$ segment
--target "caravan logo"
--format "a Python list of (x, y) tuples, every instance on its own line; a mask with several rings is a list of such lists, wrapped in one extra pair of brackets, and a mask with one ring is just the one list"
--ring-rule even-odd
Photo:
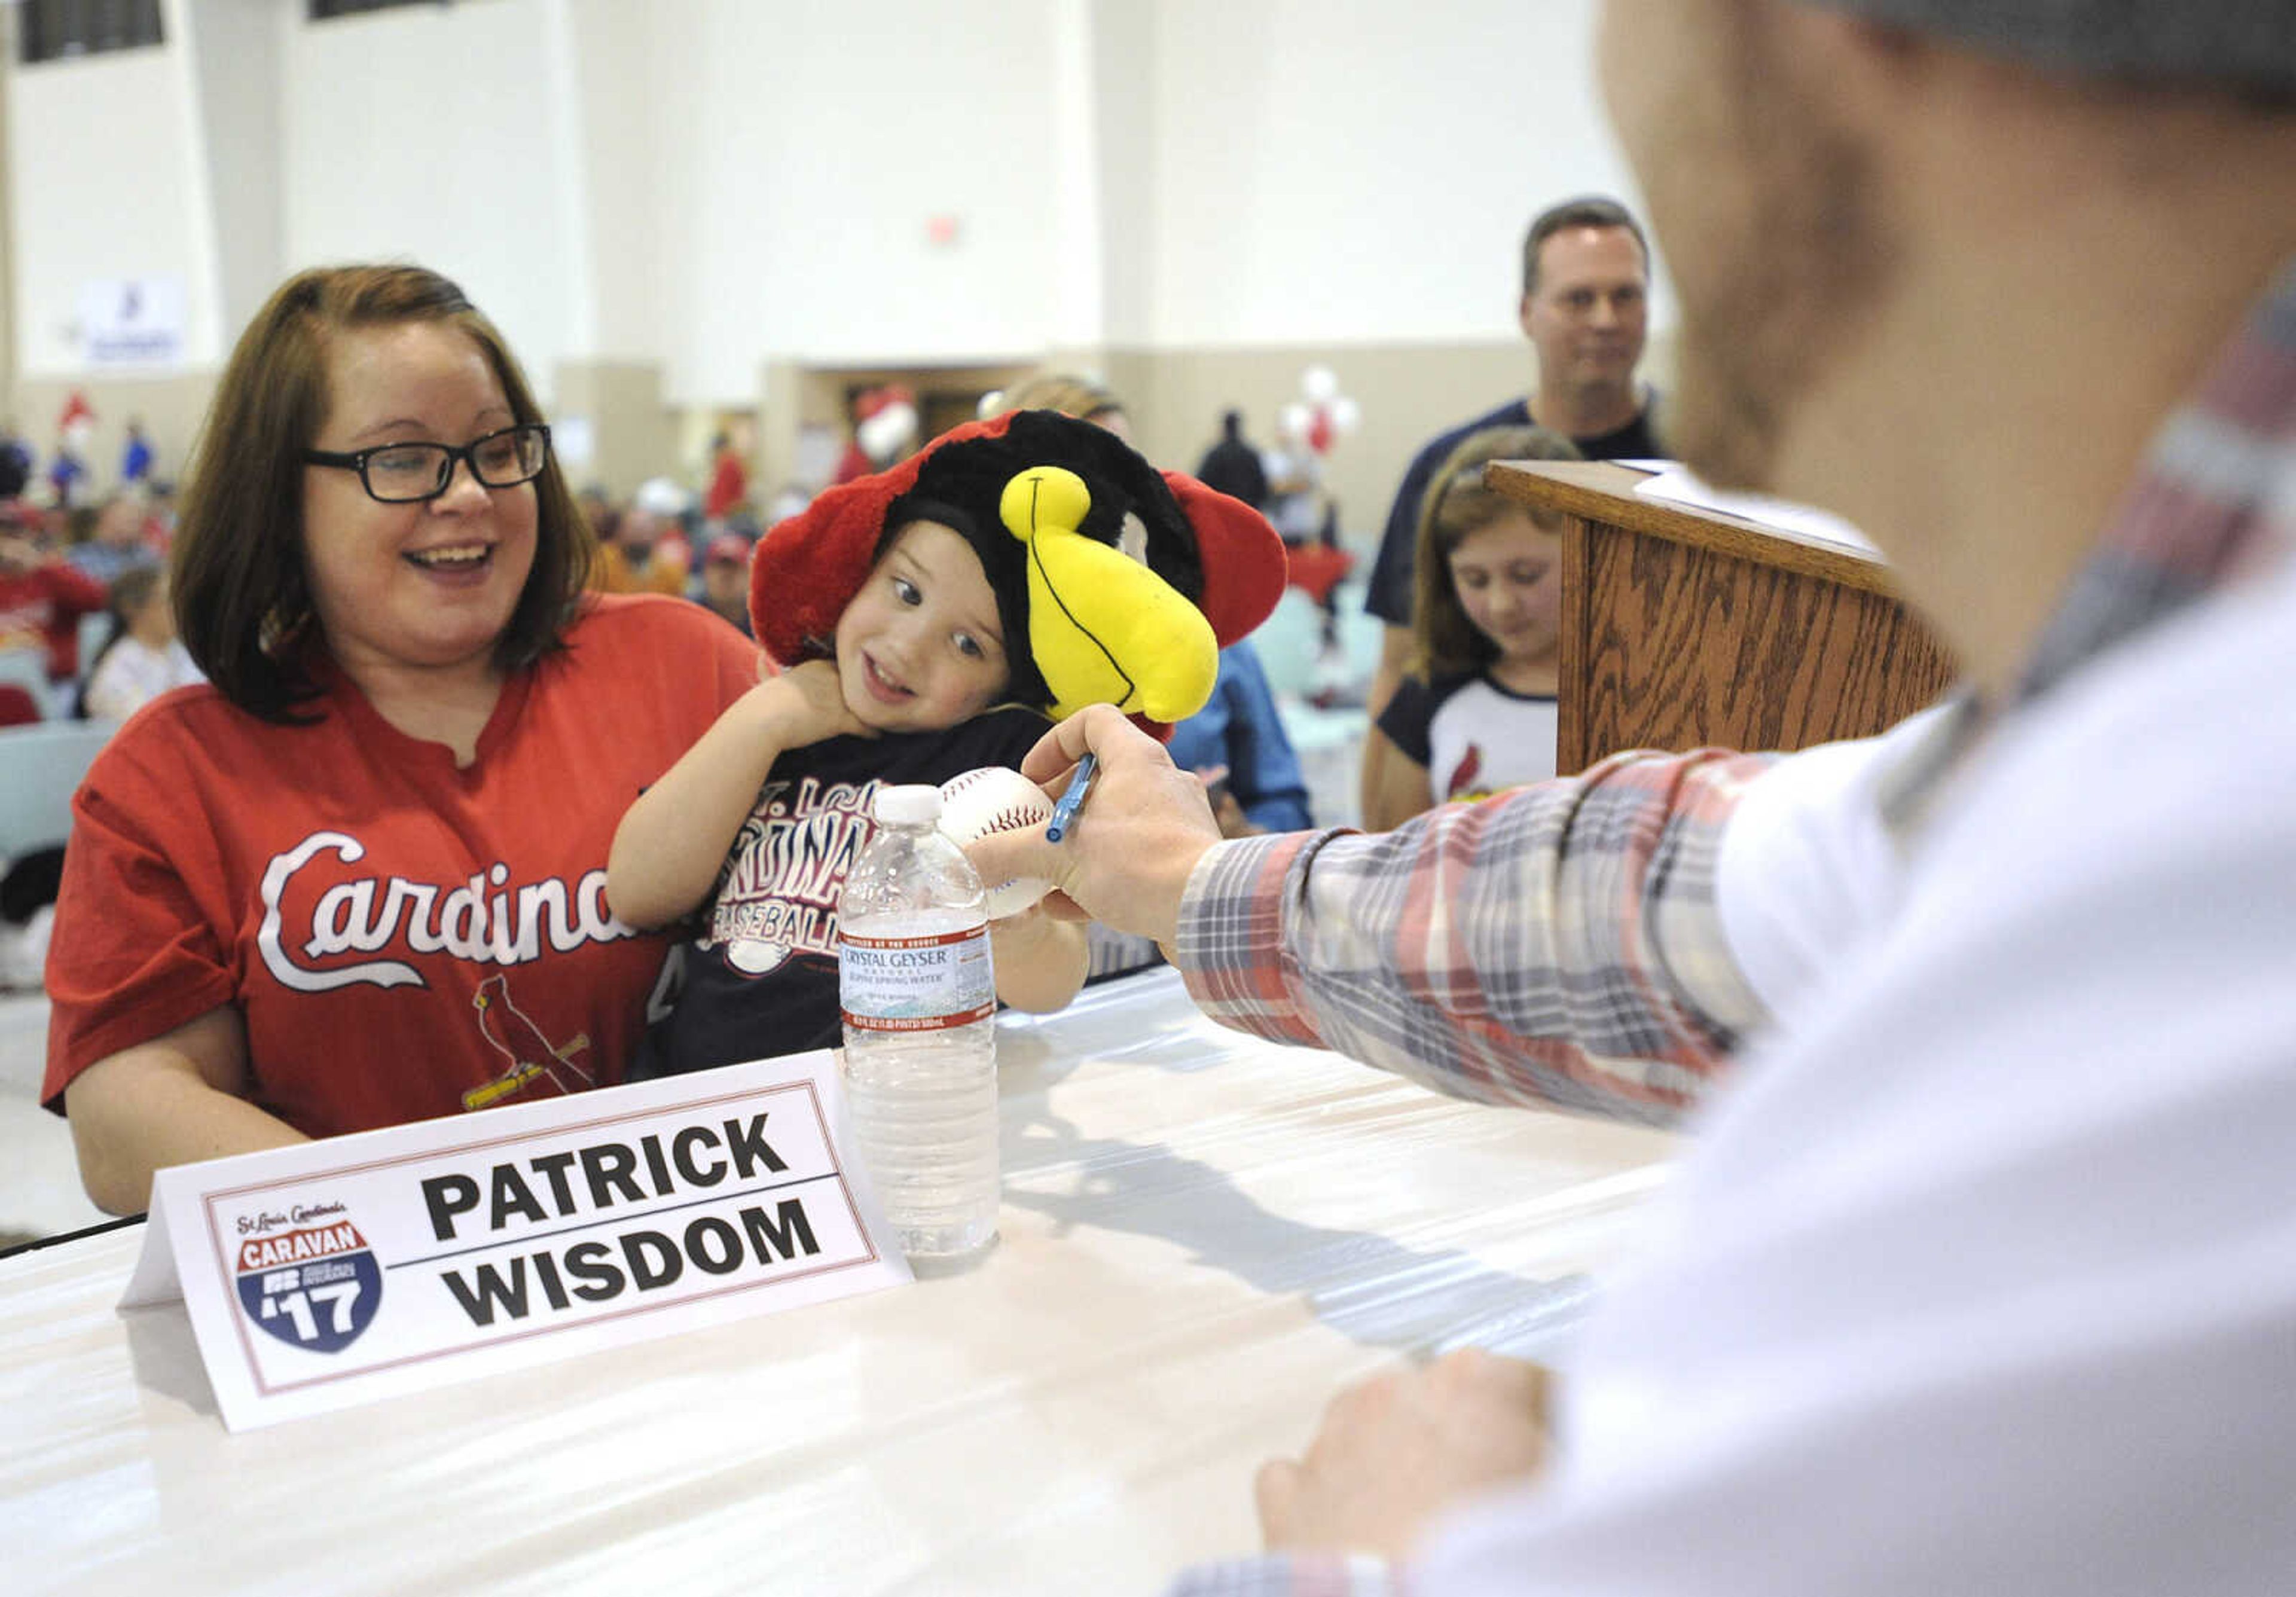
[(381, 1295), (381, 1269), (364, 1238), (347, 1219), (242, 1241), (236, 1265), (236, 1285), (243, 1311), (252, 1322), (287, 1345), (318, 1353), (338, 1353), (358, 1337), (373, 1320)]

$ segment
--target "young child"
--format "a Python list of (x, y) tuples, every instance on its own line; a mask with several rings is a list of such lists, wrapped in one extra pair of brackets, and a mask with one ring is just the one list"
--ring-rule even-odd
[[(707, 906), (685, 956), (684, 988), (651, 1035), (641, 1074), (675, 1073), (832, 1044), (840, 1040), (835, 907), (846, 872), (871, 835), (870, 805), (879, 784), (938, 782), (984, 765), (1016, 766), (1056, 717), (1104, 700), (1164, 725), (1193, 713), (1210, 693), (1219, 645), (1246, 633), (1271, 610), (1284, 582), (1282, 546), (1259, 514), (1177, 474), (1160, 474), (1104, 429), (1048, 412), (1021, 412), (955, 430), (893, 469), (833, 487), (762, 539), (751, 568), (750, 610), (758, 640), (779, 669), (746, 695), (629, 809), (608, 863), (608, 903), (625, 922), (656, 927)], [(1033, 908), (991, 925), (998, 997), (1013, 1007), (1041, 1011), (1063, 1006), (1085, 977), (1083, 930)]]
[(123, 721), (152, 699), (176, 687), (205, 680), (176, 635), (165, 569), (143, 565), (123, 571), (111, 585), (111, 628), (88, 668), (81, 704), (86, 717)]
[(1485, 429), (1464, 438), (1435, 473), (1423, 503), (1417, 547), (1413, 649), (1402, 684), (1366, 738), (1365, 828), (1385, 831), (1441, 802), (1478, 798), (1554, 775), (1559, 626), (1560, 537), (1521, 504), (1482, 485), (1483, 467), (1495, 459), (1578, 459), (1570, 441), (1537, 427)]

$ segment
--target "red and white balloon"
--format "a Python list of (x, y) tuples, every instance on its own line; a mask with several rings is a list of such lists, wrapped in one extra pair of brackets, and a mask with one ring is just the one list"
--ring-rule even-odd
[(1308, 446), (1319, 455), (1327, 455), (1339, 438), (1355, 430), (1361, 418), (1358, 403), (1341, 390), (1338, 378), (1330, 367), (1319, 364), (1304, 369), (1301, 382), (1302, 398), (1285, 405), (1278, 414), (1278, 430), (1286, 442)]

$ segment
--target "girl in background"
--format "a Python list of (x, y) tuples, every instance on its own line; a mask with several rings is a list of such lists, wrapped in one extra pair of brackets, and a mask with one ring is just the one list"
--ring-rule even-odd
[(1387, 831), (1439, 803), (1481, 797), (1554, 775), (1559, 628), (1560, 536), (1526, 507), (1482, 485), (1484, 467), (1493, 460), (1579, 458), (1568, 439), (1533, 426), (1480, 430), (1463, 440), (1438, 471), (1424, 502), (1417, 544), (1413, 643), (1403, 683), (1366, 736), (1364, 803), (1366, 830)]
[(81, 701), (81, 715), (94, 719), (125, 720), (147, 701), (176, 687), (203, 682), (204, 676), (177, 637), (165, 569), (155, 565), (128, 569), (114, 580), (111, 588), (111, 630), (89, 668)]

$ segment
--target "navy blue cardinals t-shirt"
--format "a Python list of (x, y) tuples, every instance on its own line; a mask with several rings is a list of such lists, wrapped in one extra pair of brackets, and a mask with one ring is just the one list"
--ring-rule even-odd
[(837, 737), (786, 753), (777, 760), (726, 861), (711, 903), (702, 913), (699, 935), (683, 946), (683, 986), (649, 1032), (645, 1054), (633, 1076), (673, 1074), (838, 1044), (842, 1038), (838, 979), (836, 907), (847, 873), (876, 830), (869, 814), (880, 786), (943, 782), (984, 765), (1016, 767), (1050, 725), (1042, 714), (1004, 706), (941, 732)]

